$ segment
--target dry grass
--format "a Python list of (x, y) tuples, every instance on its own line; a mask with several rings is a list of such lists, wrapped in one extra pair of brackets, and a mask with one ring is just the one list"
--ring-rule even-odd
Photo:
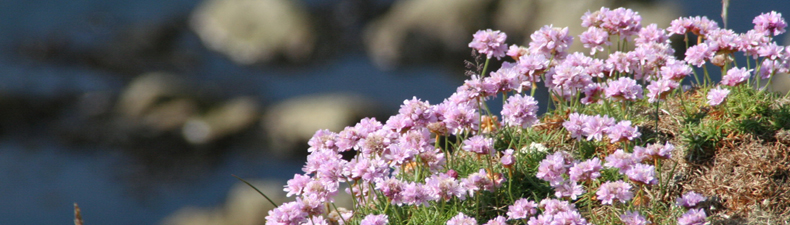
[[(679, 101), (671, 101), (666, 103), (657, 129), (653, 129), (654, 125), (650, 122), (644, 124), (652, 137), (658, 140), (666, 140), (678, 146), (673, 154), (673, 160), (679, 163), (670, 187), (671, 196), (690, 191), (694, 191), (710, 197), (707, 203), (708, 213), (714, 217), (714, 224), (790, 224), (790, 132), (782, 129), (769, 136), (731, 130), (722, 130), (724, 134), (722, 139), (714, 144), (712, 149), (705, 151), (704, 160), (696, 160), (688, 155), (691, 151), (680, 137), (683, 133), (682, 127), (689, 123), (688, 117), (683, 117), (683, 108)], [(687, 106), (685, 110), (703, 120), (717, 120), (726, 119), (715, 109), (703, 108), (691, 108)], [(662, 170), (668, 176), (673, 163), (667, 163)], [(771, 108), (788, 107), (783, 104), (775, 104)]]

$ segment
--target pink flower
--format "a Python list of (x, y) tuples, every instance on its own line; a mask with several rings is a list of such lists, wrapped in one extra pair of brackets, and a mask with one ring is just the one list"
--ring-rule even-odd
[(566, 174), (567, 170), (565, 162), (566, 160), (564, 156), (561, 152), (555, 152), (554, 154), (548, 155), (545, 159), (540, 162), (537, 174), (536, 175), (538, 178), (549, 182), (552, 186), (561, 184), (564, 179), (561, 175)]
[(670, 80), (678, 81), (682, 79), (691, 74), (693, 71), (691, 67), (683, 61), (679, 60), (671, 59), (666, 62), (666, 65), (660, 68), (660, 73), (662, 78)]
[(637, 45), (651, 43), (669, 43), (669, 37), (666, 33), (664, 29), (658, 28), (656, 24), (651, 24), (639, 30), (638, 36), (634, 40)]
[(490, 28), (484, 31), (482, 30), (477, 31), (473, 36), (473, 41), (469, 43), (468, 47), (472, 48), (476, 50), (480, 53), (485, 54), (488, 59), (495, 57), (498, 59), (505, 56), (505, 52), (507, 51), (507, 46), (505, 43), (507, 36), (506, 34), (498, 30), (493, 32)]
[(532, 41), (529, 44), (530, 52), (534, 54), (542, 54), (550, 58), (553, 54), (559, 58), (563, 58), (566, 54), (567, 49), (569, 48), (573, 41), (573, 37), (568, 34), (568, 28), (556, 28), (550, 25), (546, 25), (533, 33), (530, 37)]
[(664, 99), (667, 94), (679, 86), (679, 83), (673, 80), (664, 79), (660, 79), (656, 81), (652, 81), (647, 87), (648, 91), (647, 98), (648, 96), (648, 102), (653, 103), (660, 100)]
[(564, 180), (561, 184), (553, 186), (555, 190), (555, 196), (558, 198), (568, 197), (573, 200), (576, 200), (578, 196), (584, 193), (584, 187), (573, 181), (568, 180)]
[(385, 214), (376, 215), (372, 214), (368, 214), (360, 223), (360, 225), (384, 225), (388, 224), (388, 216)]
[(628, 211), (624, 214), (620, 216), (621, 221), (626, 225), (644, 225), (651, 224), (651, 222), (647, 220), (647, 219), (639, 214), (639, 212), (635, 211)]
[(598, 51), (604, 52), (604, 46), (610, 46), (612, 43), (608, 40), (609, 34), (605, 30), (595, 27), (589, 27), (587, 31), (583, 32), (579, 37), (581, 42), (585, 48), (591, 49), (591, 55), (596, 55), (594, 54)]
[(509, 97), (501, 112), (504, 121), (506, 125), (511, 126), (526, 128), (532, 126), (537, 120), (538, 107), (538, 103), (533, 97), (529, 96), (520, 95), (516, 94)]
[(596, 179), (601, 176), (600, 171), (602, 169), (601, 160), (595, 157), (579, 163), (576, 163), (572, 168), (571, 166), (569, 173), (571, 181), (578, 182), (587, 181)]
[(490, 220), (486, 223), (483, 225), (507, 225), (506, 220), (506, 218), (502, 216), (498, 216), (493, 219)]
[(621, 174), (630, 169), (635, 162), (633, 161), (632, 154), (626, 152), (621, 149), (617, 149), (615, 152), (606, 157), (606, 163), (603, 165), (610, 168), (619, 168)]
[(683, 214), (679, 219), (678, 217), (678, 225), (703, 225), (706, 223), (706, 219), (707, 215), (703, 209), (692, 209), (687, 212), (688, 213)]
[(717, 89), (713, 89), (709, 90), (707, 97), (708, 101), (706, 102), (711, 106), (716, 106), (722, 103), (726, 98), (730, 92), (731, 91), (727, 89), (723, 89), (720, 87), (715, 88)]
[(782, 17), (781, 13), (773, 11), (769, 13), (764, 13), (754, 18), (753, 23), (755, 24), (754, 29), (766, 35), (771, 35), (776, 36), (785, 32), (785, 28), (787, 27), (787, 23), (785, 21)]
[(689, 191), (681, 197), (676, 199), (676, 204), (683, 207), (688, 208), (692, 208), (696, 206), (697, 204), (706, 200), (706, 198), (702, 195), (693, 191)]
[(459, 213), (459, 214), (453, 217), (445, 223), (447, 224), (445, 225), (478, 225), (477, 221), (473, 218), (466, 215), (460, 212)]
[(466, 191), (456, 179), (444, 173), (435, 174), (428, 178), (426, 178), (426, 182), (425, 187), (428, 191), (431, 196), (435, 196), (438, 200), (449, 201), (454, 196), (461, 200), (465, 199), (466, 195)]
[(479, 154), (480, 155), (493, 154), (494, 151), (493, 146), (493, 139), (484, 137), (480, 135), (476, 135), (464, 141), (462, 148), (463, 150)]
[(748, 70), (745, 68), (736, 68), (734, 67), (729, 70), (728, 71), (726, 75), (722, 77), (721, 84), (724, 85), (731, 86), (735, 86), (744, 82), (749, 79), (753, 70), (754, 69), (750, 69)]
[(504, 167), (509, 168), (515, 163), (515, 160), (513, 155), (514, 151), (513, 149), (508, 149), (503, 152), (503, 154), (500, 160)]
[(608, 135), (611, 143), (615, 143), (619, 141), (632, 140), (641, 136), (641, 134), (636, 126), (631, 126), (631, 121), (621, 121), (614, 125), (610, 126), (607, 130)]
[(685, 60), (690, 64), (699, 67), (703, 67), (701, 66), (706, 62), (704, 61), (713, 57), (715, 53), (715, 48), (713, 48), (706, 43), (701, 43), (696, 45), (695, 45), (688, 48), (685, 54), (686, 55)]
[(613, 201), (617, 200), (624, 203), (633, 198), (633, 194), (631, 191), (631, 185), (620, 180), (614, 182), (608, 181), (600, 186), (596, 194), (598, 199), (601, 200), (602, 204), (613, 204)]
[(628, 169), (625, 173), (632, 181), (643, 184), (652, 185), (657, 184), (657, 180), (655, 177), (655, 167), (651, 165), (642, 164), (640, 163), (636, 163)]
[(523, 198), (522, 198), (515, 201), (513, 205), (509, 206), (507, 214), (508, 215), (508, 219), (512, 220), (517, 219), (525, 219), (537, 213), (537, 209), (538, 205), (533, 201)]

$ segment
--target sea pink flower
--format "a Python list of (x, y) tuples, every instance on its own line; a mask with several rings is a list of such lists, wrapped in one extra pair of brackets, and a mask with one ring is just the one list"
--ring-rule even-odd
[(547, 58), (553, 55), (557, 58), (563, 58), (567, 54), (567, 50), (573, 42), (573, 37), (568, 34), (568, 28), (556, 28), (550, 25), (546, 25), (533, 33), (530, 37), (532, 41), (529, 44), (529, 49), (532, 54), (544, 54)]
[(287, 185), (285, 185), (283, 190), (287, 193), (286, 197), (289, 197), (293, 195), (301, 195), (303, 189), (306, 185), (311, 179), (310, 176), (300, 174), (296, 173), (293, 178), (287, 181)]
[(449, 175), (442, 173), (438, 173), (440, 174), (435, 174), (428, 178), (426, 178), (426, 182), (425, 187), (430, 195), (435, 197), (438, 200), (449, 201), (454, 196), (461, 200), (465, 199), (466, 195), (466, 191), (459, 182), (459, 181)]
[(621, 221), (626, 225), (644, 225), (651, 224), (651, 222), (649, 221), (644, 217), (640, 215), (638, 211), (628, 211), (624, 214), (620, 216)]
[(713, 57), (715, 53), (715, 46), (711, 46), (707, 43), (702, 43), (695, 45), (688, 48), (685, 54), (685, 61), (694, 66), (701, 67), (705, 62), (707, 60)]
[(300, 202), (295, 201), (282, 204), (278, 207), (269, 211), (266, 217), (266, 224), (276, 224), (291, 225), (295, 225), (307, 222), (308, 213), (303, 210), (303, 206)]
[(589, 27), (587, 31), (583, 32), (579, 37), (581, 42), (585, 48), (591, 49), (591, 55), (596, 55), (594, 54), (598, 51), (604, 52), (604, 46), (610, 46), (612, 43), (608, 40), (609, 34), (605, 30), (595, 27)]
[(501, 157), (500, 161), (504, 167), (509, 168), (515, 163), (515, 159), (513, 155), (514, 154), (514, 150), (512, 149), (508, 149), (504, 151), (503, 150), (503, 154)]
[(611, 143), (615, 143), (619, 141), (632, 140), (641, 136), (641, 134), (636, 126), (631, 126), (631, 121), (624, 120), (617, 123), (609, 127), (606, 131)]
[(657, 101), (661, 100), (671, 91), (675, 89), (679, 86), (679, 83), (673, 80), (664, 79), (660, 79), (656, 81), (652, 81), (647, 87), (648, 91), (647, 98), (648, 96), (648, 102), (653, 103)]
[(785, 32), (787, 25), (781, 14), (774, 11), (769, 12), (771, 13), (764, 13), (754, 18), (753, 23), (755, 24), (754, 29), (767, 35), (771, 35), (776, 36)]
[(635, 162), (634, 162), (632, 157), (632, 153), (628, 153), (618, 148), (615, 152), (606, 157), (606, 163), (603, 165), (610, 168), (619, 168), (621, 174), (625, 173)]
[(520, 95), (516, 94), (509, 97), (501, 112), (504, 121), (506, 125), (511, 126), (526, 128), (531, 126), (537, 121), (538, 103), (534, 98), (530, 96)]
[(545, 159), (540, 162), (537, 174), (536, 175), (538, 178), (549, 182), (552, 186), (561, 184), (564, 179), (561, 175), (566, 174), (567, 170), (565, 162), (566, 160), (564, 156), (561, 152), (555, 152), (554, 154), (548, 155)]
[(507, 51), (507, 46), (505, 43), (507, 36), (506, 34), (498, 30), (494, 31), (490, 29), (484, 30), (480, 30), (476, 32), (473, 36), (473, 41), (469, 43), (468, 47), (472, 48), (476, 50), (480, 53), (485, 54), (488, 59), (495, 57), (498, 59), (505, 56), (505, 52)]
[(676, 204), (683, 207), (688, 208), (694, 208), (697, 204), (706, 200), (706, 198), (702, 195), (693, 191), (690, 191), (685, 194), (682, 195), (682, 197), (676, 199)]
[(453, 217), (445, 223), (447, 224), (445, 225), (478, 225), (477, 221), (473, 218), (466, 215), (460, 212), (459, 213), (459, 214)]
[(723, 89), (720, 87), (715, 88), (717, 89), (710, 89), (707, 96), (708, 101), (707, 103), (711, 106), (716, 106), (722, 103), (726, 98), (730, 92), (731, 91), (727, 89)]
[(728, 70), (726, 75), (722, 77), (721, 84), (724, 85), (731, 86), (735, 86), (740, 84), (746, 81), (750, 78), (753, 69), (739, 68), (734, 67), (729, 70)]
[(691, 74), (693, 71), (691, 67), (683, 61), (673, 59), (669, 59), (664, 66), (660, 68), (660, 73), (662, 78), (671, 80), (678, 81), (682, 79)]
[(608, 134), (609, 127), (615, 125), (615, 119), (610, 117), (606, 115), (602, 116), (598, 115), (587, 117), (587, 119), (584, 123), (582, 130), (584, 135), (587, 136), (588, 141), (595, 139), (597, 141), (603, 140), (603, 136)]
[(512, 220), (517, 219), (525, 219), (537, 213), (537, 209), (538, 205), (533, 201), (523, 198), (522, 198), (515, 201), (513, 205), (509, 206), (507, 214), (508, 215), (508, 219)]
[(631, 180), (635, 182), (643, 184), (652, 185), (657, 184), (658, 180), (655, 177), (655, 168), (653, 165), (649, 165), (638, 163), (636, 163), (628, 169), (625, 173), (627, 177)]
[(464, 141), (463, 144), (462, 149), (466, 151), (472, 152), (481, 155), (493, 154), (494, 151), (493, 146), (493, 139), (484, 137), (480, 135), (476, 135)]
[(584, 193), (584, 187), (580, 185), (576, 182), (568, 180), (563, 180), (563, 182), (557, 185), (554, 185), (553, 187), (555, 191), (555, 196), (558, 198), (568, 197), (573, 200), (576, 200), (578, 196)]
[(507, 225), (506, 220), (506, 218), (502, 216), (498, 216), (493, 219), (490, 220), (486, 223), (483, 225)]
[(385, 214), (376, 215), (372, 214), (368, 214), (360, 223), (360, 225), (384, 225), (388, 224), (388, 216)]
[(611, 205), (616, 200), (621, 201), (619, 202), (624, 203), (633, 198), (633, 194), (631, 191), (632, 186), (629, 184), (620, 180), (614, 182), (608, 181), (601, 185), (596, 193), (598, 199), (601, 200), (602, 204), (607, 204)]
[(577, 182), (587, 181), (596, 179), (601, 176), (600, 171), (602, 169), (601, 160), (596, 157), (592, 157), (594, 158), (575, 164), (569, 171), (570, 180)]
[(707, 215), (703, 209), (692, 209), (678, 218), (678, 225), (702, 225), (706, 224), (706, 219)]
[(666, 33), (664, 29), (658, 28), (656, 24), (653, 23), (643, 28), (639, 31), (638, 35), (634, 40), (637, 45), (651, 43), (659, 43), (663, 44), (665, 43), (669, 43), (669, 37)]

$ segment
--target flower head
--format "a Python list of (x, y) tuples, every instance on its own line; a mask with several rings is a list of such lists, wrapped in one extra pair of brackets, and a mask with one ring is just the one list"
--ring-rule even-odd
[(464, 144), (462, 148), (463, 150), (479, 154), (480, 155), (492, 154), (494, 152), (493, 145), (493, 138), (487, 138), (481, 135), (476, 135), (464, 141), (463, 144)]
[(707, 215), (703, 209), (692, 209), (678, 218), (678, 225), (703, 225), (705, 224)]
[(578, 182), (592, 180), (599, 178), (601, 176), (600, 171), (602, 169), (601, 160), (595, 157), (579, 163), (576, 163), (572, 168), (571, 166), (569, 173), (571, 181)]
[(459, 213), (459, 214), (453, 217), (445, 223), (447, 224), (445, 225), (478, 225), (477, 221), (473, 218), (466, 215), (460, 212)]
[(639, 214), (639, 212), (635, 211), (627, 211), (626, 213), (620, 216), (621, 221), (626, 225), (644, 225), (651, 224), (651, 222), (649, 221), (644, 217)]
[(617, 80), (610, 82), (607, 86), (605, 90), (605, 96), (609, 98), (613, 98), (620, 101), (635, 101), (642, 98), (643, 91), (641, 86), (634, 80), (630, 78), (626, 77), (622, 77)]
[(684, 194), (679, 198), (676, 199), (676, 204), (683, 207), (688, 208), (692, 208), (696, 206), (699, 203), (706, 200), (706, 198), (702, 195), (693, 191), (690, 191), (685, 194)]
[(382, 214), (378, 215), (370, 214), (365, 217), (360, 223), (360, 225), (384, 225), (388, 224), (388, 217), (386, 214)]
[(507, 36), (506, 34), (498, 30), (494, 31), (490, 29), (485, 30), (480, 30), (476, 32), (473, 36), (473, 41), (469, 43), (468, 47), (472, 48), (476, 50), (480, 53), (485, 54), (488, 59), (495, 57), (498, 59), (505, 56), (505, 52), (507, 51), (507, 46), (505, 43)]
[(563, 58), (566, 54), (567, 49), (569, 48), (573, 41), (573, 37), (568, 34), (568, 28), (556, 28), (550, 25), (546, 25), (533, 33), (530, 37), (532, 40), (529, 44), (530, 52), (534, 54), (542, 54), (548, 57), (554, 55), (559, 57), (557, 58)]
[(726, 98), (730, 92), (731, 91), (727, 89), (723, 89), (720, 87), (715, 88), (717, 89), (713, 89), (709, 90), (707, 97), (708, 101), (706, 102), (711, 106), (716, 106), (722, 103)]
[(775, 36), (784, 33), (787, 26), (787, 24), (783, 18), (781, 14), (774, 11), (768, 13), (764, 13), (754, 18), (753, 23), (755, 24), (754, 29), (766, 35), (771, 35)]
[(538, 205), (533, 201), (523, 198), (522, 198), (515, 201), (513, 205), (509, 206), (507, 214), (509, 219), (513, 220), (514, 219), (525, 219), (537, 213), (537, 209)]
[(520, 95), (517, 94), (509, 97), (501, 112), (504, 121), (506, 125), (510, 126), (514, 126), (524, 128), (530, 127), (532, 125), (537, 121), (538, 106), (538, 102), (534, 98), (530, 96)]
[(613, 204), (613, 201), (618, 200), (622, 203), (624, 203), (633, 198), (633, 194), (631, 191), (632, 186), (629, 184), (620, 180), (614, 182), (608, 181), (600, 186), (596, 194), (598, 199), (601, 200), (602, 204)]

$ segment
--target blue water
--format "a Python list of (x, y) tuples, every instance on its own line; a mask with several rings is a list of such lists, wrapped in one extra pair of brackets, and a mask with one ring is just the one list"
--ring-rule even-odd
[[(300, 170), (301, 161), (271, 160), (250, 147), (235, 147), (215, 164), (208, 165), (205, 169), (187, 168), (171, 177), (146, 179), (146, 174), (126, 152), (109, 147), (67, 146), (59, 142), (48, 132), (42, 131), (40, 135), (27, 136), (10, 134), (0, 135), (0, 224), (69, 224), (73, 221), (72, 203), (80, 203), (86, 224), (155, 224), (168, 215), (185, 206), (214, 207), (223, 202), (230, 187), (239, 182), (229, 174), (249, 178), (287, 179)], [(173, 15), (188, 14), (199, 2), (192, 0), (158, 1), (151, 0), (131, 1), (116, 1), (82, 0), (72, 1), (33, 0), (29, 1), (0, 1), (0, 93), (6, 95), (31, 96), (53, 98), (60, 95), (93, 92), (118, 93), (127, 79), (108, 72), (79, 65), (39, 62), (21, 58), (14, 51), (14, 45), (29, 39), (43, 39), (48, 36), (66, 35), (77, 46), (92, 46), (93, 42), (110, 37), (123, 25), (166, 20)], [(376, 100), (387, 109), (394, 110), (404, 100), (415, 96), (436, 103), (449, 96), (461, 82), (459, 72), (439, 66), (415, 66), (388, 71), (377, 70), (363, 52), (350, 52), (321, 63), (310, 64), (296, 68), (271, 66), (239, 67), (217, 54), (203, 49), (197, 51), (204, 61), (186, 73), (200, 87), (223, 96), (251, 95), (260, 97), (262, 105), (300, 95), (340, 91), (358, 92)], [(784, 1), (731, 1), (729, 27), (740, 33), (752, 28), (751, 19), (763, 11), (776, 10), (790, 16), (790, 5)], [(679, 1), (688, 15), (704, 15), (720, 21), (720, 2), (711, 0)], [(308, 4), (314, 7), (325, 7), (337, 1), (311, 0)], [(191, 37), (186, 45), (194, 47), (196, 37)]]

